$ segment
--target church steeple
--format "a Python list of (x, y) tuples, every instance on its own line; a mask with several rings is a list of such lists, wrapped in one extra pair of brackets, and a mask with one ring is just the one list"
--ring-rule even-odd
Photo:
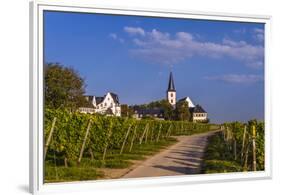
[(173, 79), (172, 71), (171, 73), (170, 71), (169, 82), (167, 91), (176, 91)]
[(174, 82), (172, 72), (170, 72), (168, 87), (167, 92), (167, 99), (170, 104), (175, 108), (176, 102), (176, 91)]

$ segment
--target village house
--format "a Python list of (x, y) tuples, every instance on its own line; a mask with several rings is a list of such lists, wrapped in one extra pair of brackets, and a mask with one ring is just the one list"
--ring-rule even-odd
[(164, 120), (164, 110), (160, 108), (150, 108), (152, 109), (144, 108), (135, 108), (137, 107), (133, 108), (134, 110), (134, 112), (133, 117), (137, 119), (145, 118), (146, 117), (150, 117), (155, 118), (160, 120)]
[(208, 120), (207, 113), (200, 105), (198, 105), (194, 106), (196, 107), (190, 108), (190, 112), (192, 115), (193, 122), (203, 122)]
[(121, 116), (121, 107), (119, 101), (118, 95), (114, 93), (110, 92), (107, 93), (107, 94), (102, 97), (93, 96), (89, 95), (84, 97), (91, 103), (92, 107), (86, 106), (88, 107), (80, 107), (79, 110), (82, 113), (91, 113), (89, 114), (97, 113), (106, 115), (111, 116)]

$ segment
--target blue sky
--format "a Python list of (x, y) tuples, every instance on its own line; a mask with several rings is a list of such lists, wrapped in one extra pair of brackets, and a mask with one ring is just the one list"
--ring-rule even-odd
[(173, 71), (177, 94), (177, 99), (188, 96), (192, 99), (195, 104), (200, 104), (209, 114), (210, 122), (239, 121), (244, 121), (255, 118), (264, 119), (264, 24), (215, 21), (142, 17), (54, 12), (44, 12), (44, 42), (45, 62), (57, 62), (75, 69), (86, 80), (86, 94), (101, 96), (110, 91), (118, 94), (121, 103), (132, 104), (140, 104), (165, 98), (167, 89), (169, 72)]

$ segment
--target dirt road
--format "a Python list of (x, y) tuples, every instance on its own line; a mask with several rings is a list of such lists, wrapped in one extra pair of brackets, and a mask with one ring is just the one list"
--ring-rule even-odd
[(165, 150), (158, 154), (148, 159), (142, 163), (137, 167), (122, 177), (125, 178), (150, 177), (161, 176), (169, 176), (191, 174), (196, 174), (200, 173), (205, 148), (207, 144), (207, 138), (216, 132), (209, 132), (206, 133), (188, 136), (179, 136), (177, 137), (179, 141), (178, 143)]

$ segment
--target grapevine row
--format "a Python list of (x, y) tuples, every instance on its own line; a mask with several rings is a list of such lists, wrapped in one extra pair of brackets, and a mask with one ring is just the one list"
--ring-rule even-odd
[(244, 171), (253, 170), (253, 171), (260, 170), (264, 170), (264, 141), (264, 122), (259, 122), (252, 120), (245, 124), (237, 122), (225, 123), (222, 127), (223, 138), (229, 151), (231, 151), (232, 155), (234, 161), (238, 162), (243, 168)]
[(129, 118), (84, 114), (76, 112), (70, 112), (63, 110), (57, 110), (45, 109), (44, 120), (45, 156), (51, 151), (64, 156), (65, 166), (67, 166), (69, 160), (75, 161), (79, 164), (83, 157), (84, 151), (89, 151), (91, 158), (95, 158), (97, 153), (102, 154), (102, 160), (105, 160), (109, 151), (117, 151), (121, 154), (124, 152), (130, 152), (136, 144), (140, 145), (149, 142), (157, 142), (175, 135), (189, 135), (194, 133), (203, 132), (210, 130), (210, 124), (200, 124), (181, 121), (142, 120), (138, 120)]

